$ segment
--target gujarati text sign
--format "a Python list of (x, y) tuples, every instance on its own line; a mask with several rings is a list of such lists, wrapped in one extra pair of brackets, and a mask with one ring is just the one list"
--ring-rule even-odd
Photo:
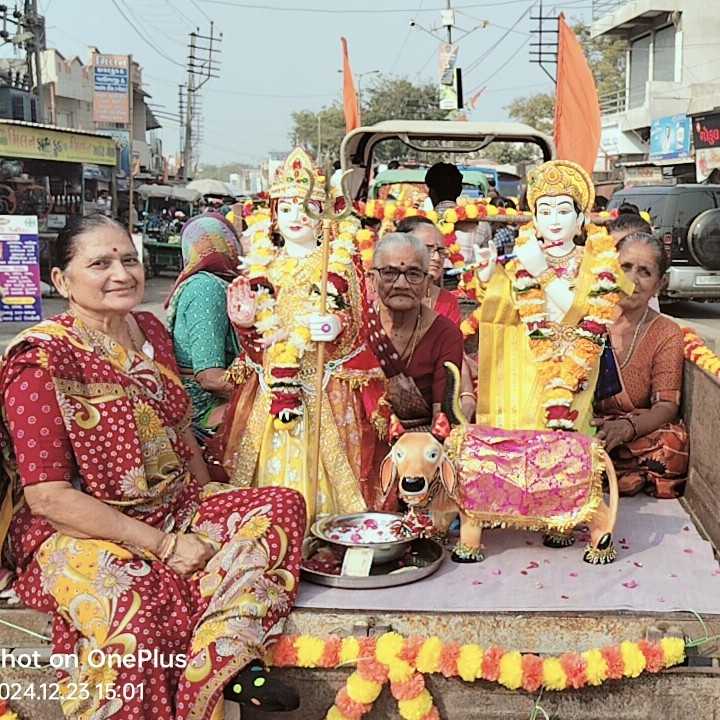
[(116, 146), (113, 138), (56, 131), (43, 128), (5, 123), (0, 122), (0, 157), (14, 157), (53, 160), (69, 162), (86, 162), (104, 165), (116, 165)]
[(93, 107), (93, 120), (98, 123), (129, 123), (129, 98), (130, 76), (129, 57), (125, 55), (117, 55), (95, 54), (93, 58), (94, 80)]
[(36, 216), (0, 216), (0, 322), (39, 322), (42, 318), (39, 259), (38, 252), (38, 222)]

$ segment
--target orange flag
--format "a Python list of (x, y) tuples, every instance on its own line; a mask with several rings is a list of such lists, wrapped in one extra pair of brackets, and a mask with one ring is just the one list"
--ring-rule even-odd
[(359, 104), (350, 63), (346, 38), (341, 37), (341, 42), (343, 57), (343, 94), (344, 114), (347, 133), (361, 125)]
[(599, 147), (601, 134), (601, 118), (596, 85), (581, 45), (572, 29), (566, 24), (563, 13), (558, 18), (559, 28), (559, 36), (557, 81), (555, 111), (555, 141), (558, 159), (575, 161), (586, 169), (590, 174), (593, 170)]

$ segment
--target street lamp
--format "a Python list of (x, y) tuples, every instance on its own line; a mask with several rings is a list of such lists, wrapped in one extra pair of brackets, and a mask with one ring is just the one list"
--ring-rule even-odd
[[(371, 75), (379, 74), (382, 72), (378, 69), (359, 73), (354, 73), (357, 80), (357, 86), (358, 102), (359, 110), (361, 110), (362, 98), (362, 78), (366, 76)], [(342, 68), (337, 71), (339, 73), (343, 73)]]

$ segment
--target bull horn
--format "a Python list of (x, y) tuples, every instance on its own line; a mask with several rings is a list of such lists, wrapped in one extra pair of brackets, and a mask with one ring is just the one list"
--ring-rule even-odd
[(443, 405), (443, 411), (446, 415), (451, 425), (460, 425), (464, 427), (469, 423), (463, 412), (460, 401), (461, 376), (458, 367), (454, 364), (450, 362), (446, 362), (444, 366), (446, 370), (447, 380), (445, 398)]

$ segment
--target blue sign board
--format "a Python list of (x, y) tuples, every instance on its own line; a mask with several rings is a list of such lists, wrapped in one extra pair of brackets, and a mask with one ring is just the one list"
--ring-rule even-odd
[(650, 160), (689, 158), (692, 133), (690, 119), (684, 115), (674, 115), (653, 120), (651, 125), (650, 148)]
[(95, 92), (102, 92), (119, 93), (128, 94), (128, 83), (129, 75), (128, 68), (96, 66), (94, 75), (95, 79)]

